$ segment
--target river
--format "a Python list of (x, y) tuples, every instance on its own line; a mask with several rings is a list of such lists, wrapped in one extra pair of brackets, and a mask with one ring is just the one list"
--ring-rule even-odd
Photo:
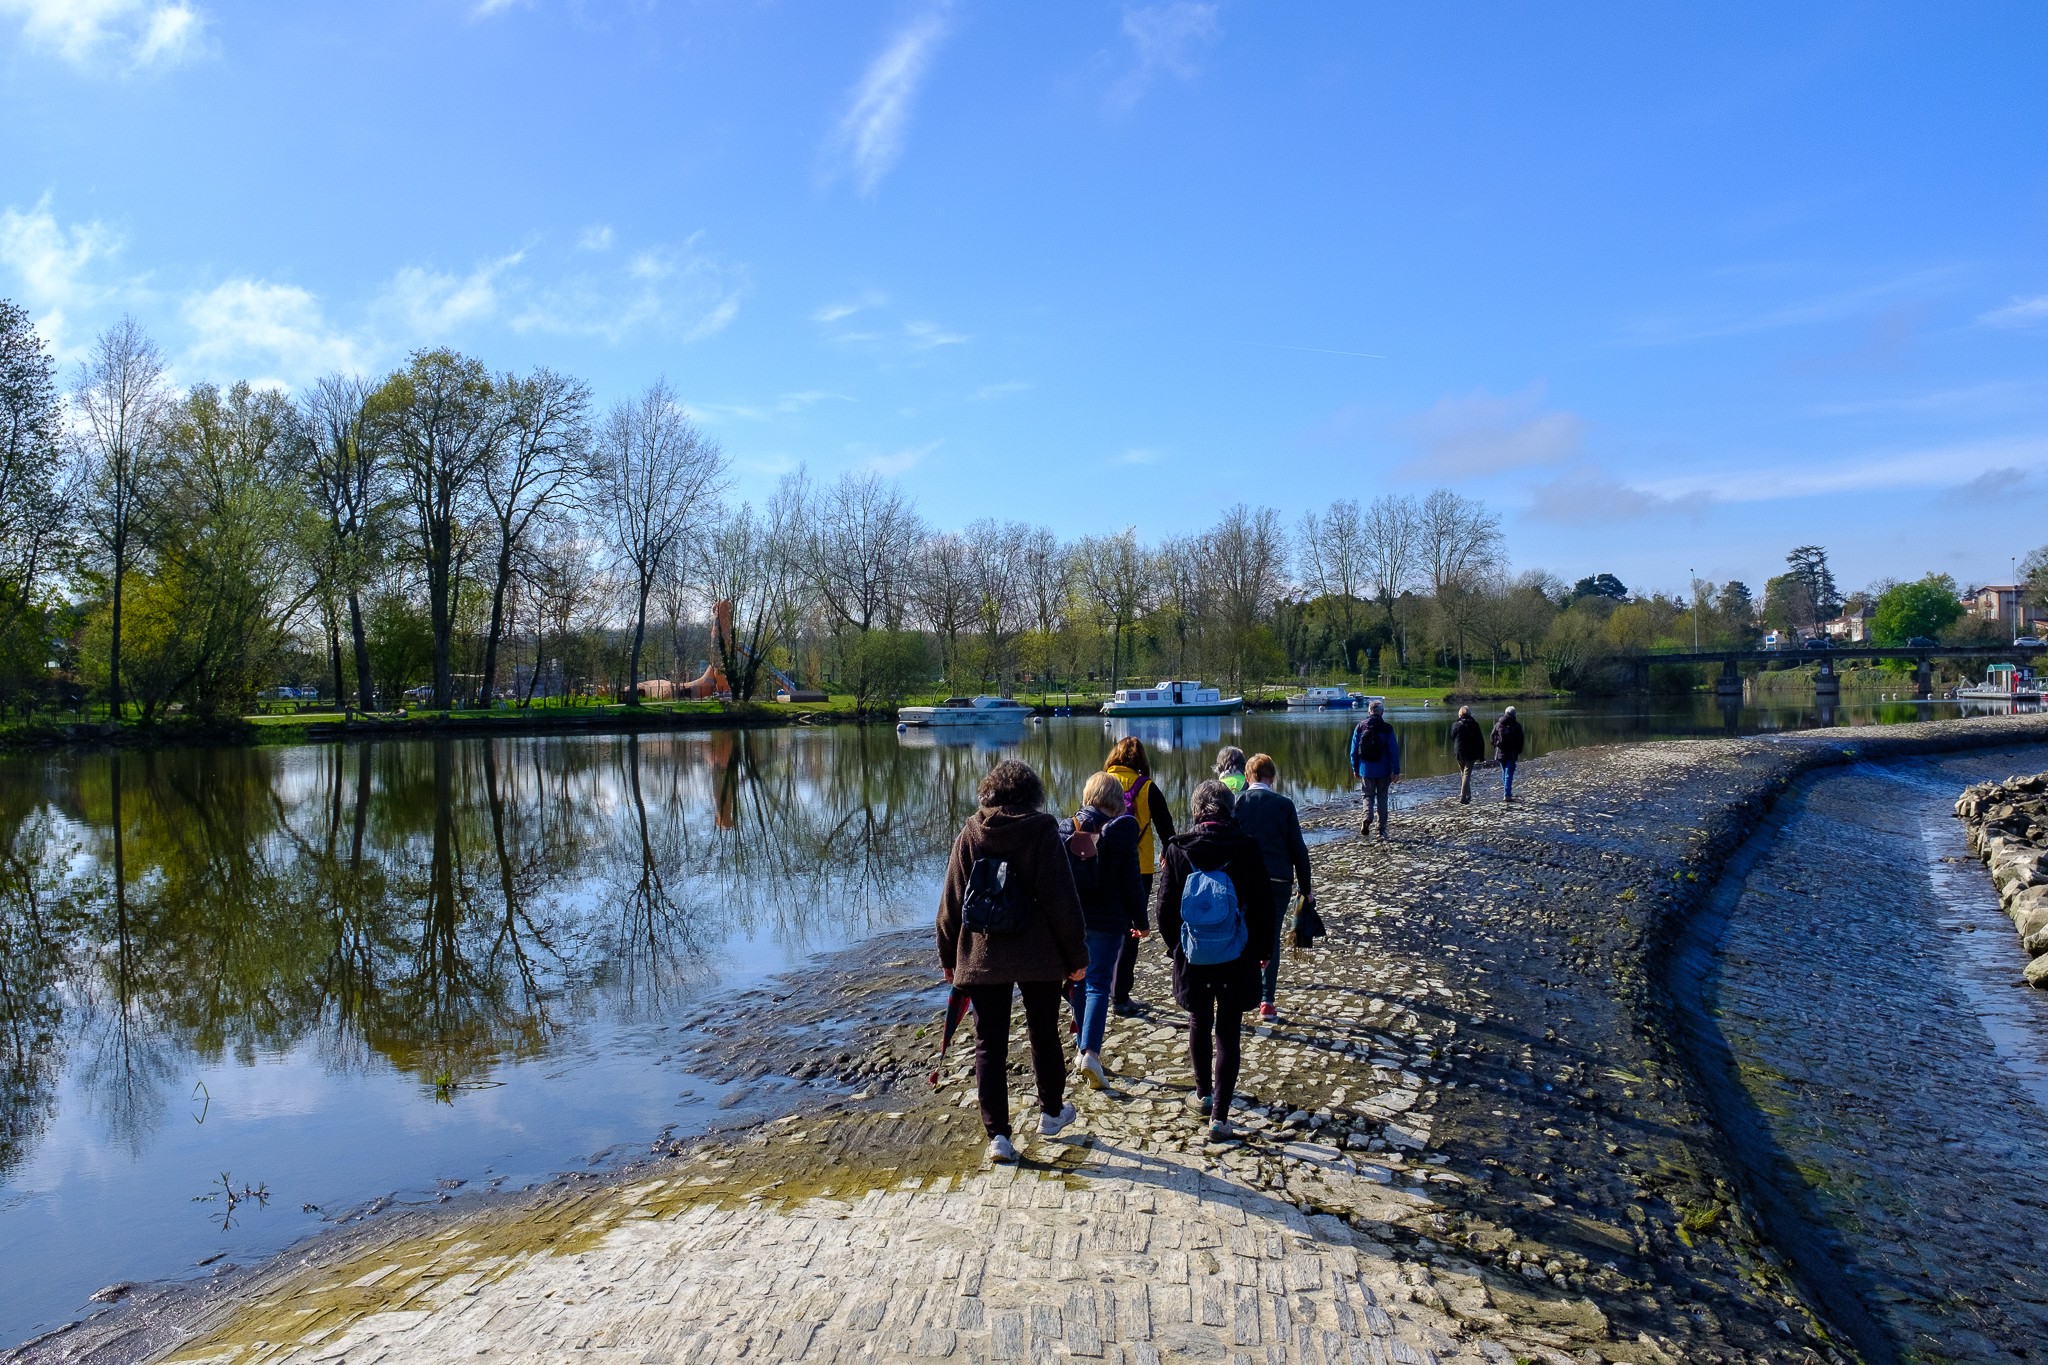
[[(1180, 802), (1225, 742), (1275, 755), (1285, 788), (1309, 804), (1344, 794), (1350, 716), (1266, 714), (1174, 721), (1053, 720), (993, 733), (941, 736), (868, 727), (5, 756), (0, 773), (0, 1344), (20, 1340), (76, 1317), (106, 1284), (194, 1276), (266, 1256), (339, 1218), (614, 1161), (663, 1133), (690, 1134), (759, 1115), (689, 1071), (690, 1035), (729, 993), (930, 914), (945, 851), (990, 760), (1015, 753), (1039, 767), (1057, 801), (1069, 805), (1115, 735), (1145, 738), (1163, 788)], [(1692, 700), (1522, 705), (1532, 755), (1581, 745), (1922, 719), (1929, 709), (1908, 703), (1756, 708)], [(1450, 772), (1443, 707), (1396, 710), (1409, 775)]]

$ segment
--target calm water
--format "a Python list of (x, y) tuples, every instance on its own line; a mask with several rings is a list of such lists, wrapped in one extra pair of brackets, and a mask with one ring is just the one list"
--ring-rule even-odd
[[(8, 756), (0, 764), (0, 1346), (68, 1321), (104, 1284), (207, 1273), (198, 1266), (263, 1256), (372, 1201), (429, 1202), (454, 1186), (517, 1185), (734, 1117), (685, 1067), (689, 1033), (720, 997), (818, 953), (929, 918), (948, 845), (992, 756), (1017, 752), (1039, 767), (1058, 803), (1069, 807), (1113, 736), (1129, 731), (1148, 741), (1163, 788), (1180, 804), (1223, 742), (1273, 754), (1296, 797), (1321, 801), (1344, 791), (1348, 715), (1262, 715), (1177, 721), (1065, 720), (970, 737), (843, 727), (676, 736), (417, 741), (288, 749)], [(1532, 751), (1639, 739), (1918, 719), (1914, 705), (1723, 711), (1711, 701), (1647, 706), (1523, 706)], [(1410, 776), (1450, 771), (1441, 708), (1396, 713)], [(268, 1194), (229, 1207), (222, 1180)]]

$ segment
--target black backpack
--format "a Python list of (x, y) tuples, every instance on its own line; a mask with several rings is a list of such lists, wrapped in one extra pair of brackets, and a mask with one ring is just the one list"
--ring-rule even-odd
[(963, 926), (966, 930), (999, 936), (1016, 932), (1022, 925), (1024, 899), (1012, 879), (1010, 862), (1002, 859), (982, 858), (973, 863), (962, 903)]
[(1370, 717), (1361, 722), (1354, 732), (1352, 747), (1353, 763), (1382, 761), (1385, 757), (1385, 722), (1377, 717)]

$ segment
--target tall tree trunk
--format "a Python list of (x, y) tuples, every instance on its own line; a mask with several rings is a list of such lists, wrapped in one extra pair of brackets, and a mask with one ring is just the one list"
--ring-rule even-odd
[(645, 629), (647, 603), (651, 587), (651, 579), (644, 579), (641, 585), (637, 599), (635, 628), (629, 663), (629, 683), (627, 691), (626, 704), (633, 706), (640, 706), (641, 700), (638, 691), (639, 673)]
[(369, 652), (358, 590), (352, 586), (348, 593), (348, 599), (359, 705), (366, 712), (373, 710), (373, 682)]
[(501, 543), (493, 588), (491, 613), (483, 660), (479, 702), (486, 707), (493, 706), (495, 698), (495, 676), (498, 652), (502, 631), (505, 593), (511, 570), (511, 548), (509, 539)]
[(117, 528), (113, 546), (113, 570), (109, 688), (111, 718), (118, 723), (122, 713), (121, 660), (123, 599), (123, 581), (125, 573), (125, 533)]
[(447, 532), (437, 531), (432, 534), (432, 551), (429, 567), (429, 589), (431, 626), (434, 638), (433, 681), (433, 704), (436, 710), (450, 710), (452, 691), (452, 666), (451, 651), (452, 617), (450, 598), (450, 549)]
[(334, 687), (333, 695), (337, 706), (346, 706), (346, 695), (343, 667), (343, 657), (340, 644), (339, 624), (332, 610), (322, 609), (326, 622)]

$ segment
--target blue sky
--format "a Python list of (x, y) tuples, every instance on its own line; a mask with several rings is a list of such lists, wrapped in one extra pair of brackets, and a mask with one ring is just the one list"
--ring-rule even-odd
[(65, 356), (126, 310), (158, 336), (182, 379), (251, 377), (296, 385), (328, 369), (388, 367), (416, 345), (454, 344), (501, 368), (546, 364), (585, 376), (609, 402), (664, 374), (734, 457), (742, 494), (762, 494), (786, 468), (886, 470), (942, 525), (988, 515), (1036, 520), (1070, 535), (1135, 525), (1148, 537), (1194, 530), (1240, 499), (1295, 515), (1334, 498), (1453, 485), (1501, 511), (1516, 565), (1680, 590), (1691, 572), (1760, 584), (1794, 543), (1827, 544), (1845, 585), (1938, 569), (1983, 582), (2048, 537), (2048, 6), (1299, 4), (666, 3), (661, 0), (303, 0), (0, 0), (0, 292), (26, 304)]

